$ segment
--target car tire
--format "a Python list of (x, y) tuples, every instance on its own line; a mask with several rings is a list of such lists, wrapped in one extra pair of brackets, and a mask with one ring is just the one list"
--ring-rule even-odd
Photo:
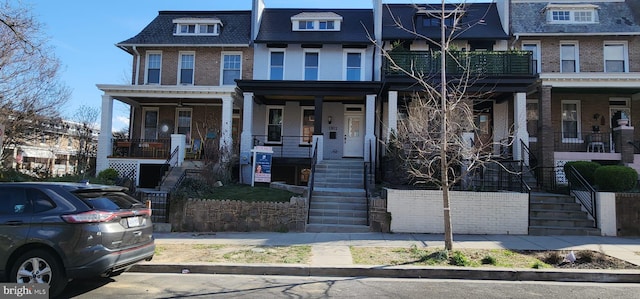
[(18, 283), (48, 283), (50, 287), (49, 291), (51, 298), (58, 296), (64, 289), (68, 282), (66, 274), (60, 261), (53, 255), (45, 250), (40, 249), (36, 249), (27, 252), (19, 257), (13, 265), (10, 275), (10, 281)]

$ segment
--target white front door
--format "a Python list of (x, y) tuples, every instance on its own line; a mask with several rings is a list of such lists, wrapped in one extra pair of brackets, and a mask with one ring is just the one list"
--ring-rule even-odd
[(364, 122), (364, 115), (360, 113), (361, 114), (345, 114), (345, 131), (344, 140), (343, 157), (364, 157), (364, 129), (365, 131)]

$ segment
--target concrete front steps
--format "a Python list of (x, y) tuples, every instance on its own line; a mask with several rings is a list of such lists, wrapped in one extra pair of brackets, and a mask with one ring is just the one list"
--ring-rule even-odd
[(590, 219), (587, 212), (583, 211), (581, 205), (575, 201), (574, 197), (566, 195), (545, 193), (532, 193), (530, 201), (530, 212), (529, 235), (601, 235), (600, 230), (596, 228), (593, 219)]
[(310, 205), (309, 216), (309, 221), (306, 228), (306, 232), (358, 233), (363, 232), (369, 232), (369, 226), (367, 226), (367, 200), (364, 185), (363, 160), (330, 160), (320, 162), (316, 167), (314, 189)]

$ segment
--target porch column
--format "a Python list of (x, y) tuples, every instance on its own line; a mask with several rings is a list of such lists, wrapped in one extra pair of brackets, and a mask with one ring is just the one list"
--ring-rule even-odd
[(324, 137), (322, 131), (322, 125), (323, 113), (322, 109), (323, 105), (323, 96), (315, 96), (314, 107), (314, 119), (313, 146), (315, 148), (317, 148), (317, 158), (316, 162), (319, 162), (323, 160), (324, 146), (323, 141)]
[(522, 157), (521, 141), (528, 146), (529, 142), (529, 136), (527, 131), (526, 114), (526, 93), (516, 93), (514, 96), (514, 136), (512, 148), (512, 155), (515, 160), (524, 160), (524, 164), (528, 165), (528, 157)]
[(112, 155), (113, 146), (112, 145), (112, 126), (113, 104), (113, 99), (110, 95), (104, 94), (102, 97), (101, 116), (100, 131), (98, 140), (98, 144), (96, 162), (96, 173), (106, 169), (109, 167), (108, 160), (108, 156)]
[(243, 126), (241, 134), (240, 147), (240, 183), (246, 184), (250, 184), (252, 176), (251, 159), (252, 155), (251, 150), (253, 147), (253, 135), (252, 131), (253, 123), (253, 102), (254, 94), (250, 92), (245, 92), (243, 95), (243, 113), (242, 117), (243, 121)]
[(366, 125), (365, 134), (364, 157), (364, 162), (374, 162), (375, 160), (376, 139), (375, 132), (375, 106), (376, 94), (370, 94), (366, 96), (366, 104), (365, 127)]
[(388, 142), (392, 134), (397, 133), (397, 118), (398, 110), (397, 103), (398, 91), (388, 91), (388, 111), (387, 130), (387, 134), (386, 138)]
[(554, 133), (551, 118), (552, 112), (551, 114), (552, 86), (540, 86), (539, 111), (539, 139), (537, 143), (539, 147), (539, 149), (542, 171), (543, 184), (548, 184), (555, 181), (555, 173), (554, 169), (555, 165), (554, 153), (555, 149)]
[(178, 152), (177, 156), (173, 157), (171, 161), (170, 162), (171, 165), (176, 165), (179, 167), (181, 167), (183, 163), (185, 158), (186, 146), (186, 136), (183, 134), (171, 134), (171, 138), (170, 153), (174, 153), (173, 152), (177, 146), (178, 148)]
[(221, 153), (221, 161), (227, 161), (233, 151), (232, 147), (233, 143), (232, 138), (232, 127), (233, 105), (233, 99), (231, 95), (223, 96), (222, 99), (223, 104), (222, 107), (222, 119), (221, 130), (220, 143), (219, 145)]

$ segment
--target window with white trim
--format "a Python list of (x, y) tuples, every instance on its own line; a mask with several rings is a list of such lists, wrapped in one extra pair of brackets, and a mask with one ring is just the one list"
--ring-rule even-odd
[(302, 108), (301, 132), (302, 139), (301, 140), (301, 144), (311, 144), (313, 139), (314, 128), (315, 116), (315, 108)]
[(563, 140), (572, 140), (581, 139), (580, 106), (580, 101), (574, 100), (564, 100), (561, 102), (562, 108), (562, 113), (561, 117), (562, 123), (562, 136)]
[(533, 142), (537, 142), (538, 131), (539, 111), (538, 100), (527, 100), (526, 107), (526, 113), (527, 131), (529, 136), (529, 140)]
[(182, 134), (186, 136), (186, 143), (191, 145), (192, 138), (191, 134), (192, 118), (192, 108), (176, 108), (176, 134)]
[(190, 85), (194, 83), (194, 71), (195, 57), (195, 53), (191, 52), (181, 52), (180, 55), (178, 81), (179, 79), (179, 84)]
[(299, 14), (298, 14), (291, 17), (292, 31), (340, 31), (341, 25), (343, 20), (342, 16), (332, 12), (304, 12)]
[(271, 80), (284, 80), (284, 61), (285, 51), (270, 51), (269, 78)]
[(560, 72), (567, 73), (575, 72), (579, 72), (578, 55), (578, 47), (576, 43), (563, 43), (559, 46), (561, 47), (560, 56), (561, 61), (560, 68), (561, 66)]
[(304, 80), (318, 80), (319, 72), (319, 51), (305, 51), (304, 56)]
[(222, 80), (221, 85), (236, 85), (235, 79), (241, 79), (241, 65), (242, 57), (241, 53), (223, 53), (222, 56), (222, 77), (221, 75)]
[(160, 84), (162, 56), (161, 52), (148, 52), (147, 54), (146, 67), (147, 65), (146, 72), (146, 84)]
[(595, 23), (599, 22), (598, 13), (598, 6), (591, 4), (550, 4), (546, 6), (547, 18), (547, 22), (551, 24), (576, 24)]
[(220, 19), (216, 18), (211, 18), (207, 19), (203, 18), (181, 18), (173, 20), (175, 27), (174, 35), (212, 35), (216, 36), (220, 34), (222, 23)]
[(604, 47), (603, 53), (604, 59), (604, 72), (628, 72), (628, 57), (627, 44), (622, 42), (605, 42)]
[(534, 73), (540, 73), (541, 71), (540, 47), (540, 42), (536, 41), (534, 42), (523, 42), (522, 46), (522, 50), (527, 51), (531, 51), (532, 53), (532, 65)]
[(152, 140), (157, 139), (158, 131), (158, 108), (143, 108), (142, 112), (143, 114), (143, 139)]
[(345, 81), (362, 81), (364, 77), (363, 68), (363, 61), (364, 51), (346, 51), (345, 54)]
[(267, 143), (282, 143), (283, 114), (285, 108), (281, 107), (277, 107), (273, 106), (267, 108)]

